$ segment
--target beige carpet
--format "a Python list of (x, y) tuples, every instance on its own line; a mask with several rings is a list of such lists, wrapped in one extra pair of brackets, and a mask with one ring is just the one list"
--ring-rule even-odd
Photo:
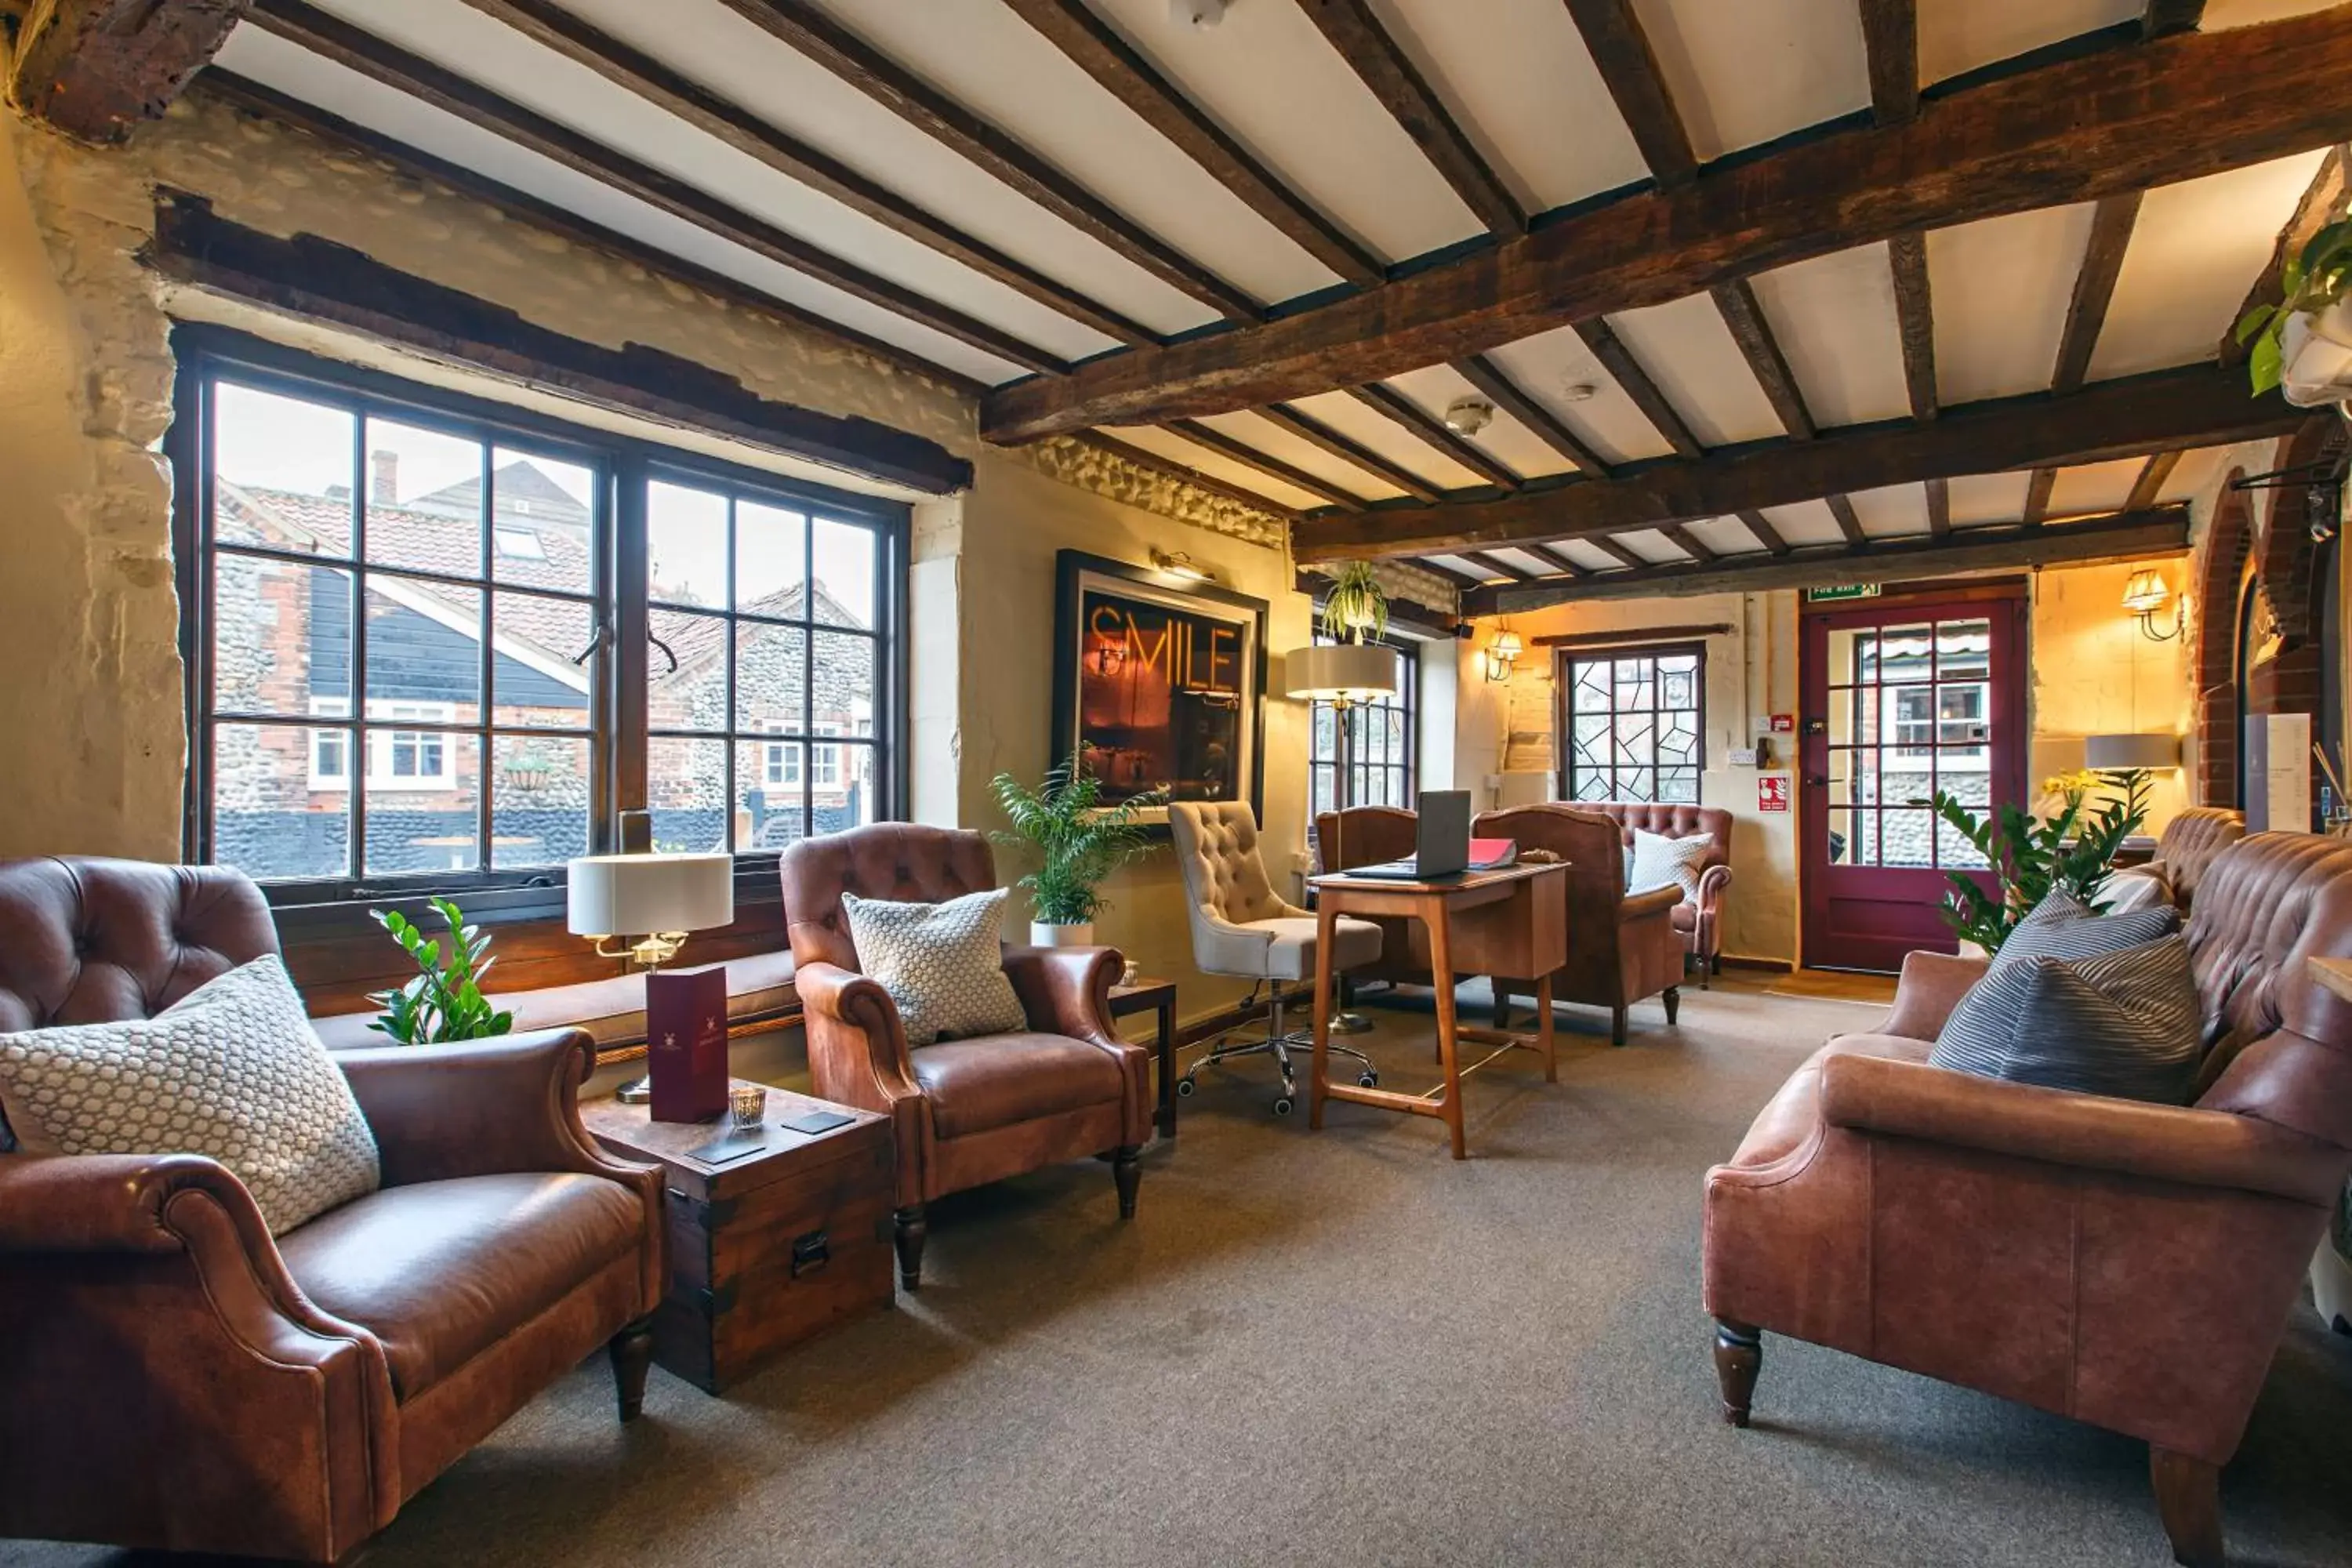
[[(1714, 993), (1687, 992), (1679, 1032), (1644, 1004), (1628, 1048), (1610, 1050), (1601, 1013), (1572, 1009), (1559, 1086), (1502, 1063), (1472, 1084), (1472, 1161), (1448, 1161), (1438, 1124), (1343, 1106), (1321, 1134), (1270, 1118), (1262, 1068), (1217, 1078), (1192, 1102), (1178, 1143), (1148, 1153), (1138, 1220), (1118, 1224), (1108, 1171), (1086, 1162), (940, 1205), (921, 1296), (815, 1342), (720, 1401), (656, 1372), (644, 1420), (620, 1429), (601, 1358), (552, 1390), (415, 1501), (366, 1557), (371, 1568), (481, 1563), (578, 1568), (1254, 1564), (2007, 1564), (2091, 1568), (2168, 1563), (2136, 1444), (1999, 1401), (1785, 1341), (1769, 1342), (1754, 1431), (1720, 1426), (1696, 1282), (1700, 1177), (1812, 1041), (1855, 1022), (1851, 1005), (1761, 996), (1758, 980), (1728, 977)], [(2292, 1568), (2352, 1563), (2352, 1346), (2302, 1313), (2224, 1487), (2235, 1563)], [(1375, 1048), (1394, 1088), (1428, 1083), (1423, 1020), (1381, 1013)], [(85, 1549), (0, 1542), (0, 1563), (52, 1568), (121, 1561)]]

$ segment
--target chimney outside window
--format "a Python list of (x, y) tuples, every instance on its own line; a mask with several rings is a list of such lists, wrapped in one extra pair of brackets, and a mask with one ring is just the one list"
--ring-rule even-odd
[(373, 504), (393, 505), (398, 502), (398, 453), (389, 449), (378, 449), (370, 454), (371, 481), (369, 498)]

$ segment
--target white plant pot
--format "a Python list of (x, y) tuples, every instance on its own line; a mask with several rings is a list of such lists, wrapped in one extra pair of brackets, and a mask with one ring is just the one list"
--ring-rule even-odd
[(2336, 1251), (2331, 1241), (2323, 1241), (2315, 1256), (2310, 1275), (2315, 1304), (2323, 1322), (2345, 1330), (2352, 1330), (2352, 1263)]
[(1093, 923), (1060, 924), (1033, 921), (1030, 928), (1030, 945), (1040, 947), (1076, 947), (1096, 945)]
[(2290, 405), (2308, 407), (2343, 402), (2352, 396), (2352, 298), (2347, 298), (2317, 313), (2301, 312), (2290, 316), (2282, 331), (2281, 343), (2283, 358), (2282, 392)]

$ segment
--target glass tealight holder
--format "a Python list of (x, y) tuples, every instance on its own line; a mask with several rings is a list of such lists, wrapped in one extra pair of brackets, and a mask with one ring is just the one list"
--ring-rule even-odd
[(736, 1129), (745, 1131), (757, 1130), (763, 1125), (768, 1090), (762, 1086), (755, 1084), (735, 1084), (729, 1089), (730, 1110), (732, 1124)]

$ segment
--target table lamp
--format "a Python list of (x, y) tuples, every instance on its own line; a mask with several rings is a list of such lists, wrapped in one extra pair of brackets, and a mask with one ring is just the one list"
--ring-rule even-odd
[[(600, 957), (628, 959), (646, 974), (648, 1020), (654, 1010), (657, 969), (676, 957), (691, 931), (724, 927), (733, 921), (733, 858), (727, 854), (616, 854), (580, 858), (568, 862), (568, 927), (572, 933), (591, 938)], [(619, 1100), (643, 1104), (652, 1097), (651, 1072), (618, 1091)]]

